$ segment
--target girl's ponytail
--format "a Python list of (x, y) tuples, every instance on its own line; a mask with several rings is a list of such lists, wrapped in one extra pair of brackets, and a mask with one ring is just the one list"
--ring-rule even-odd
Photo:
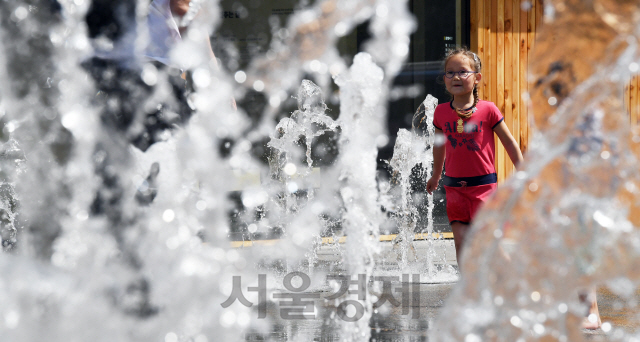
[(476, 107), (480, 99), (479, 98), (479, 94), (478, 87), (477, 83), (474, 87), (473, 92), (474, 100), (473, 107)]

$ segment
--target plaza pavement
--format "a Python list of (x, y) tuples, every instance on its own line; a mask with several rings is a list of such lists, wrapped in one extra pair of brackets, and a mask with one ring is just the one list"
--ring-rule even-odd
[[(427, 331), (438, 315), (452, 289), (455, 285), (457, 277), (432, 282), (423, 280), (419, 286), (420, 296), (420, 321), (416, 321), (399, 313), (395, 315), (389, 315), (383, 320), (379, 322), (373, 322), (374, 335), (378, 341), (393, 341), (406, 338), (410, 340), (426, 341)], [(614, 294), (605, 288), (598, 288), (598, 298), (599, 308), (603, 322), (609, 323), (611, 328), (606, 332), (601, 329), (590, 331), (584, 330), (585, 341), (610, 341), (617, 330), (622, 330), (628, 333), (637, 332), (640, 328), (640, 310)], [(455, 250), (451, 233), (434, 233), (430, 240), (426, 234), (416, 234), (411, 248), (408, 257), (425, 255), (431, 250), (437, 257), (435, 263), (439, 269), (448, 265), (457, 270)], [(336, 238), (326, 237), (317, 249), (317, 262), (326, 265), (340, 263), (343, 257), (343, 250), (346, 237)], [(378, 263), (392, 265), (397, 268), (402, 242), (396, 239), (396, 234), (380, 236), (381, 246), (381, 252), (378, 256)], [(232, 242), (232, 246), (241, 249), (257, 246), (274, 247), (278, 244), (277, 240), (267, 240), (265, 241), (248, 241)], [(292, 322), (301, 332), (306, 330), (315, 331), (319, 328), (311, 321), (305, 322)], [(332, 336), (339, 338), (330, 327), (324, 326), (326, 330), (319, 335), (323, 341), (333, 341)], [(640, 291), (636, 292), (636, 301), (640, 303)]]

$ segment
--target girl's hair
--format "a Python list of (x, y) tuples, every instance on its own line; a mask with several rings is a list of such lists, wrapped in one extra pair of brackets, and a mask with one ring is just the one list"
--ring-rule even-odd
[[(468, 58), (471, 62), (471, 66), (476, 72), (480, 73), (482, 65), (480, 58), (477, 54), (469, 50), (465, 47), (460, 47), (462, 48), (452, 49), (448, 51), (445, 57), (443, 66), (445, 69), (448, 62), (453, 56), (461, 54)], [(470, 117), (473, 113), (473, 111), (463, 112), (456, 108), (456, 111), (459, 117), (466, 119)], [(477, 85), (474, 85), (473, 91), (474, 101), (472, 108), (478, 104), (479, 100)]]

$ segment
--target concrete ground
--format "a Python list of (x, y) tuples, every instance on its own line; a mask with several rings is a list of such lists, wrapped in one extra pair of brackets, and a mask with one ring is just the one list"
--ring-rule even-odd
[[(435, 259), (435, 264), (442, 265), (446, 264), (457, 268), (455, 249), (452, 238), (449, 239), (450, 233), (434, 234), (437, 238), (427, 240), (426, 235), (416, 233), (416, 237), (412, 244), (394, 241), (395, 235), (387, 235), (381, 236), (382, 245), (382, 250), (379, 256), (378, 263), (385, 264), (385, 263), (397, 266), (401, 258), (403, 248), (407, 249), (407, 260), (414, 260), (429, 254), (433, 254)], [(333, 243), (324, 243), (317, 251), (318, 260), (325, 262), (339, 262), (342, 258), (341, 243), (337, 244)]]
[[(411, 301), (392, 305), (391, 301), (379, 307), (369, 322), (373, 341), (428, 341), (428, 332), (434, 323), (457, 281), (457, 266), (453, 241), (450, 236), (440, 236), (436, 239), (427, 239), (423, 236), (417, 236), (412, 248), (403, 253), (405, 244), (394, 240), (395, 236), (382, 236), (381, 250), (374, 276), (396, 276), (400, 278), (404, 273), (410, 280)], [(270, 340), (275, 341), (321, 341), (330, 342), (343, 340), (344, 326), (336, 316), (338, 301), (318, 300), (314, 313), (305, 319), (283, 319), (282, 304), (270, 303), (266, 320), (262, 322), (271, 327), (270, 332), (249, 332), (245, 337), (246, 341)], [(583, 331), (586, 341), (600, 341), (621, 340), (613, 337), (616, 331), (632, 334), (640, 329), (640, 311), (605, 288), (598, 289), (598, 300), (602, 321), (611, 326), (605, 330)], [(339, 265), (343, 260), (344, 243), (327, 239), (317, 250), (316, 262), (320, 265)], [(411, 264), (423, 265), (420, 259), (427, 255), (432, 255), (431, 261), (438, 273), (437, 277), (431, 277), (430, 270), (411, 268)], [(331, 294), (331, 289), (319, 290), (322, 299)], [(340, 274), (340, 268), (333, 268), (326, 274)], [(357, 308), (351, 311), (343, 311), (347, 316), (357, 314)], [(418, 282), (408, 274), (421, 273)], [(403, 257), (408, 260), (406, 268), (401, 270)], [(353, 290), (356, 282), (352, 278), (349, 290)], [(635, 298), (640, 302), (640, 291)], [(402, 282), (397, 282), (394, 286), (399, 287)]]

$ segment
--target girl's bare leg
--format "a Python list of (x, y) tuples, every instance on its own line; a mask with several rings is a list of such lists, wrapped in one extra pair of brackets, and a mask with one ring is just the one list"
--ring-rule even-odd
[(454, 237), (454, 243), (456, 251), (456, 256), (459, 270), (461, 270), (461, 260), (462, 250), (464, 246), (466, 236), (471, 225), (465, 223), (457, 222), (452, 222), (451, 226)]
[(587, 315), (587, 317), (583, 320), (582, 327), (584, 329), (594, 330), (600, 328), (601, 324), (601, 319), (599, 313), (596, 294), (596, 288), (594, 287), (589, 290), (589, 293), (579, 293), (580, 301), (584, 303), (589, 305), (589, 309)]

